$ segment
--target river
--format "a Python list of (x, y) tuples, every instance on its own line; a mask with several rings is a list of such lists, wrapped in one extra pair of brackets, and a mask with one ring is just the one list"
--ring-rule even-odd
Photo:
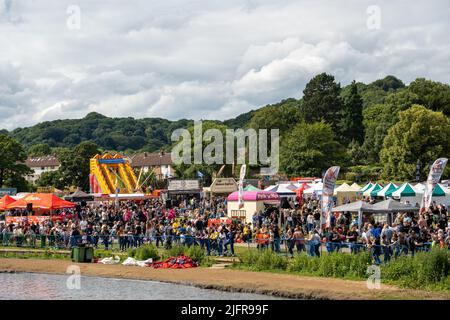
[(97, 299), (106, 300), (136, 300), (140, 299), (155, 300), (163, 300), (167, 299), (174, 300), (189, 300), (193, 299), (204, 300), (244, 300), (275, 299), (275, 297), (257, 294), (224, 292), (216, 290), (204, 289), (185, 285), (173, 284), (151, 281), (93, 277), (81, 276), (78, 280), (65, 275), (61, 275), (30, 273), (0, 273), (0, 299), (6, 299), (21, 300), (25, 299), (42, 300), (60, 299), (65, 300), (79, 299), (80, 300), (93, 300)]

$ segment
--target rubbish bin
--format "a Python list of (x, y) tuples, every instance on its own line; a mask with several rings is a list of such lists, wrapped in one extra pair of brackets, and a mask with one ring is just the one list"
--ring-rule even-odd
[(94, 252), (93, 247), (85, 247), (85, 253), (84, 262), (92, 262), (94, 257)]
[[(74, 262), (92, 262), (93, 254), (91, 250), (93, 249), (89, 247), (80, 246), (76, 246), (72, 248), (71, 255), (71, 260)], [(86, 253), (89, 249), (89, 252), (90, 250), (89, 257), (86, 257)]]

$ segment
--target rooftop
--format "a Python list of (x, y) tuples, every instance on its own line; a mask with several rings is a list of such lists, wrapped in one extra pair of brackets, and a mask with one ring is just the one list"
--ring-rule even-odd
[(36, 167), (56, 167), (60, 165), (59, 161), (56, 157), (52, 155), (47, 155), (49, 156), (31, 157), (27, 158), (25, 162), (26, 165), (31, 168)]
[(142, 153), (135, 154), (129, 157), (131, 162), (131, 166), (134, 167), (150, 166), (171, 165), (172, 163), (171, 153), (150, 153), (144, 152)]

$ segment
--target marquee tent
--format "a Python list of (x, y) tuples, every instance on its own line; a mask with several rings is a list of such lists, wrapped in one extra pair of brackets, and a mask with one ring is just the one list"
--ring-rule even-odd
[(357, 212), (358, 214), (358, 226), (360, 230), (362, 225), (360, 222), (362, 221), (363, 217), (363, 212), (371, 212), (373, 205), (361, 200), (351, 203), (338, 206), (332, 209), (332, 212)]
[(372, 192), (376, 192), (382, 189), (383, 188), (380, 184), (376, 183), (374, 184), (372, 184), (372, 186), (364, 191), (363, 190), (363, 195), (366, 196), (371, 196)]
[(357, 201), (339, 206), (338, 206), (332, 209), (333, 212), (370, 212), (372, 209), (373, 205), (364, 201), (360, 200)]
[(303, 194), (306, 195), (310, 196), (315, 193), (316, 195), (320, 196), (322, 195), (323, 183), (321, 182), (317, 182), (319, 183), (309, 184), (310, 188), (304, 190)]
[(399, 187), (392, 183), (389, 183), (381, 189), (380, 190), (371, 192), (371, 197), (385, 197), (389, 196)]
[(422, 202), (421, 201), (423, 196), (423, 191), (418, 190), (414, 188), (411, 184), (407, 183), (402, 184), (398, 189), (393, 192), (392, 192), (391, 196), (395, 199), (400, 199), (400, 202), (405, 203), (413, 203), (413, 204)]
[(362, 187), (360, 191), (363, 192), (364, 192), (373, 186), (374, 185), (370, 182), (368, 183), (363, 187)]
[(395, 198), (406, 197), (414, 197), (418, 194), (423, 193), (414, 188), (412, 185), (408, 183), (405, 183), (399, 187), (398, 188), (396, 191), (392, 192), (392, 196)]
[(16, 201), (15, 199), (10, 196), (6, 194), (5, 196), (0, 199), (0, 210), (6, 210), (7, 205), (8, 205)]
[(75, 192), (63, 198), (66, 199), (64, 200), (76, 202), (87, 201), (92, 201), (94, 200), (94, 196), (86, 193), (81, 190), (77, 189)]
[(450, 189), (447, 188), (441, 184), (437, 184), (433, 192), (432, 196), (435, 197), (443, 197), (449, 195), (450, 197)]
[(349, 185), (346, 182), (335, 189), (333, 194), (336, 196), (337, 200), (337, 205), (339, 205), (343, 204), (347, 202), (352, 202), (356, 201), (357, 195), (357, 191)]
[(361, 191), (361, 187), (356, 183), (353, 183), (351, 186), (351, 188), (355, 190), (356, 191)]
[(432, 199), (432, 201), (434, 201), (438, 204), (444, 204), (448, 206), (450, 205), (450, 189), (441, 184), (437, 184), (433, 192)]
[(244, 188), (244, 191), (260, 191), (262, 190), (258, 188), (250, 184), (248, 185)]
[(388, 199), (380, 202), (379, 202), (371, 206), (370, 212), (390, 213), (391, 212), (413, 212), (419, 211), (419, 207), (415, 206), (413, 206), (410, 204), (405, 204), (391, 198)]
[(298, 188), (291, 184), (279, 184), (277, 185), (267, 187), (264, 191), (270, 191), (275, 192), (281, 197), (295, 197), (297, 192), (293, 191), (297, 189)]
[(41, 209), (52, 210), (66, 208), (72, 208), (76, 206), (75, 203), (70, 202), (62, 199), (51, 193), (50, 194), (40, 193), (32, 193), (6, 206), (8, 210), (9, 209), (23, 209), (27, 208), (27, 204), (30, 203), (33, 205), (33, 209), (36, 208)]

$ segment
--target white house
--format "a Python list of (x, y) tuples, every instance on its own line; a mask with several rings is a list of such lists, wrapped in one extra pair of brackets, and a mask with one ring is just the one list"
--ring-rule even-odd
[(151, 153), (143, 152), (145, 153), (140, 153), (130, 156), (130, 160), (132, 168), (139, 170), (141, 169), (145, 172), (147, 172), (152, 169), (158, 179), (163, 179), (170, 178), (175, 176), (175, 172), (172, 166), (172, 161), (171, 154), (162, 152), (156, 153)]
[(30, 182), (35, 183), (40, 177), (44, 172), (54, 171), (58, 170), (60, 166), (60, 162), (56, 157), (52, 155), (36, 157), (28, 157), (25, 163), (34, 173), (27, 175), (26, 180)]

